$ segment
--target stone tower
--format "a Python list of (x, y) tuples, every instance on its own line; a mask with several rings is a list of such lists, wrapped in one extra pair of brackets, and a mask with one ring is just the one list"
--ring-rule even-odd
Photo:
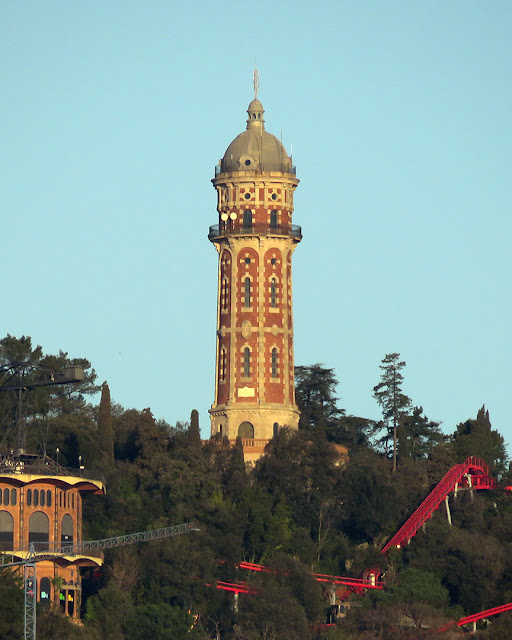
[(217, 191), (218, 224), (210, 227), (209, 238), (219, 253), (215, 401), (210, 410), (212, 436), (219, 432), (232, 441), (238, 436), (242, 438), (246, 460), (255, 460), (280, 426), (298, 427), (299, 413), (295, 403), (294, 378), (292, 295), (292, 253), (302, 237), (300, 226), (292, 225), (293, 197), (298, 181), (292, 161), (279, 140), (265, 130), (262, 103), (255, 96), (248, 108), (247, 128), (231, 142), (215, 170), (215, 177), (212, 182)]

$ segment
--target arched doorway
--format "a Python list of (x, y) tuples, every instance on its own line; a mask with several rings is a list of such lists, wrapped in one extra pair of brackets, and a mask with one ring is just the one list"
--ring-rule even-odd
[(37, 511), (30, 516), (29, 523), (29, 544), (33, 543), (36, 551), (45, 550), (49, 549), (49, 518), (45, 513)]
[(9, 551), (13, 550), (13, 541), (14, 521), (13, 517), (9, 512), (5, 511), (0, 511), (0, 551)]
[(238, 432), (238, 436), (243, 439), (254, 439), (254, 429), (253, 425), (249, 422), (243, 422), (239, 425)]
[(61, 546), (73, 546), (73, 520), (69, 514), (65, 514), (62, 519), (61, 524)]

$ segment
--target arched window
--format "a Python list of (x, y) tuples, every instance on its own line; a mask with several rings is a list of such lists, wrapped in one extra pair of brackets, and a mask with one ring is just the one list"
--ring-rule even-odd
[(238, 436), (241, 438), (246, 439), (254, 439), (254, 429), (253, 425), (249, 422), (242, 422), (239, 426), (238, 432)]
[(27, 490), (26, 500), (26, 504), (30, 507), (32, 504), (32, 490), (30, 489)]
[(278, 435), (279, 428), (279, 424), (277, 422), (273, 424), (273, 435), (274, 437)]
[(47, 550), (49, 547), (49, 520), (47, 515), (40, 511), (36, 511), (30, 516), (29, 523), (29, 544), (33, 543), (36, 551), (41, 550)]
[(52, 505), (52, 494), (51, 490), (47, 490), (47, 495), (46, 502), (48, 507), (51, 507)]
[(40, 504), (43, 508), (45, 506), (45, 502), (46, 494), (45, 490), (41, 490), (40, 493)]
[(50, 578), (46, 577), (42, 577), (40, 581), (40, 600), (43, 605), (44, 610), (47, 611), (50, 607), (51, 602), (50, 598), (51, 590), (51, 585)]
[(227, 278), (223, 278), (222, 282), (221, 291), (221, 310), (223, 311), (227, 311), (228, 301), (228, 282)]
[(220, 353), (220, 370), (219, 372), (220, 376), (220, 381), (225, 381), (226, 379), (226, 371), (227, 357), (227, 353), (225, 347), (222, 347)]
[(72, 546), (73, 542), (73, 520), (69, 514), (65, 514), (62, 519), (61, 524), (61, 546)]
[(13, 506), (17, 504), (17, 490), (15, 489), (11, 489), (11, 505), (13, 505)]
[(274, 378), (278, 377), (278, 353), (277, 348), (273, 348), (271, 354), (271, 376)]
[(273, 229), (277, 229), (278, 223), (278, 214), (277, 210), (272, 210), (270, 214), (270, 228)]
[(250, 278), (246, 277), (244, 281), (244, 302), (243, 306), (246, 308), (250, 308), (251, 304), (251, 282)]
[(277, 283), (275, 278), (272, 278), (270, 282), (270, 299), (271, 307), (273, 308), (277, 307)]
[(13, 550), (13, 542), (14, 520), (12, 515), (6, 511), (0, 511), (0, 551), (9, 551)]
[(243, 360), (243, 375), (246, 379), (250, 377), (250, 350), (247, 346), (245, 349), (244, 347)]
[(74, 511), (75, 507), (75, 495), (73, 492), (71, 498), (72, 504), (72, 508)]
[(33, 495), (33, 501), (34, 507), (38, 507), (39, 505), (39, 490), (35, 489), (34, 488)]
[(7, 506), (10, 504), (10, 493), (9, 489), (5, 488), (3, 491), (3, 503), (6, 507)]
[(246, 230), (252, 230), (252, 225), (253, 215), (251, 210), (247, 209), (246, 209), (243, 214), (243, 229)]

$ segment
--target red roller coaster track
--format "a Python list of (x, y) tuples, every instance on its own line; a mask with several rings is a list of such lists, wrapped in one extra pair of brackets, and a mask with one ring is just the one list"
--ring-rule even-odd
[[(478, 490), (492, 489), (496, 487), (496, 482), (489, 474), (489, 467), (482, 459), (474, 457), (468, 457), (464, 462), (451, 468), (399, 530), (382, 549), (383, 554), (387, 553), (391, 548), (399, 548), (410, 541), (421, 527), (452, 491), (456, 492), (458, 488), (468, 488)], [(351, 593), (362, 594), (368, 589), (380, 589), (384, 588), (384, 583), (380, 578), (380, 568), (367, 569), (361, 578), (353, 578), (323, 574), (312, 574), (317, 581), (343, 585), (349, 587), (346, 593), (342, 596), (341, 601), (345, 600)], [(444, 631), (454, 625), (462, 626), (512, 609), (512, 602), (468, 616), (443, 626), (438, 631)], [(237, 593), (260, 593), (245, 583), (235, 583), (217, 582), (217, 588)], [(261, 564), (242, 561), (238, 564), (238, 568), (254, 571), (274, 573), (274, 570)]]
[(508, 603), (503, 605), (489, 609), (485, 610), (481, 612), (464, 617), (457, 621), (453, 621), (439, 628), (437, 631), (440, 632), (446, 631), (454, 625), (461, 626), (475, 622), (481, 619), (490, 617), (509, 610), (512, 610), (512, 603)]
[(451, 491), (467, 487), (480, 490), (485, 489), (491, 489), (496, 487), (496, 483), (489, 475), (489, 466), (482, 460), (475, 457), (468, 457), (465, 462), (452, 467), (406, 522), (382, 549), (382, 553), (386, 553), (393, 547), (398, 548), (407, 543), (415, 535), (418, 530), (446, 498)]

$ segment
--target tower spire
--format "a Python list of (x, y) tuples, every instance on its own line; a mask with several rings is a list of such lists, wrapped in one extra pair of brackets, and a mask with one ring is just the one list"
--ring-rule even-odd
[(258, 97), (259, 83), (259, 79), (260, 75), (255, 60), (255, 67), (253, 73), (253, 80), (254, 96), (256, 100)]

